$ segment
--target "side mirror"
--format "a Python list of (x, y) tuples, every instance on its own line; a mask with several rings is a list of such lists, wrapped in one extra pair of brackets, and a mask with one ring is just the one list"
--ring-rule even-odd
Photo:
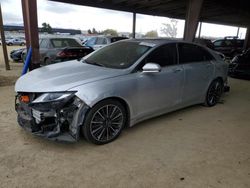
[(148, 73), (156, 73), (161, 71), (161, 66), (159, 64), (153, 63), (148, 63), (144, 65), (142, 69), (143, 69), (143, 72)]

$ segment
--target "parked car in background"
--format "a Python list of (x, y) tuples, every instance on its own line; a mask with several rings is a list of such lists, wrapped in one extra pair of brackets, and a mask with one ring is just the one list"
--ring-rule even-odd
[(10, 56), (12, 60), (17, 62), (23, 60), (23, 52), (27, 49), (25, 48), (21, 48), (19, 49), (15, 49), (10, 52)]
[(244, 40), (243, 39), (239, 39), (236, 37), (225, 37), (224, 39), (220, 39), (213, 41), (214, 49), (214, 50), (222, 53), (226, 56), (231, 58), (237, 55), (238, 54), (242, 53), (244, 42)]
[(89, 38), (90, 38), (92, 37), (83, 36), (85, 37), (81, 36), (83, 37), (79, 37), (79, 41), (80, 40), (82, 45), (84, 46), (86, 42), (87, 42)]
[(235, 56), (232, 60), (232, 61), (229, 65), (229, 70), (228, 74), (231, 76), (236, 77), (246, 77), (250, 78), (250, 49), (248, 49), (248, 50), (239, 55)]
[(79, 139), (80, 130), (88, 141), (97, 144), (106, 144), (116, 139), (120, 134), (125, 126), (132, 126), (141, 121), (172, 111), (196, 104), (204, 104), (208, 106), (215, 106), (220, 99), (222, 93), (227, 86), (227, 73), (228, 65), (215, 53), (207, 48), (192, 43), (170, 40), (160, 40), (132, 39), (117, 42), (102, 48), (85, 57), (80, 61), (73, 61), (52, 65), (34, 70), (19, 78), (15, 86), (15, 90), (18, 94), (16, 100), (16, 110), (18, 114), (18, 122), (20, 126), (34, 134), (53, 140), (75, 141)]
[(196, 38), (195, 37), (194, 42), (205, 46), (213, 50), (214, 50), (214, 45), (211, 40), (202, 38)]
[(121, 37), (105, 36), (94, 36), (96, 37), (92, 37), (86, 41), (84, 45), (92, 48), (95, 50), (99, 49), (105, 46), (114, 42), (121, 41), (119, 40), (129, 39), (126, 37)]
[[(70, 38), (68, 37), (64, 38), (60, 37), (60, 38), (51, 37), (47, 37), (45, 38), (41, 38), (39, 41), (39, 45), (40, 61), (41, 65), (45, 65), (66, 61), (77, 59), (79, 59), (92, 52), (93, 52), (93, 49), (89, 47), (83, 46), (74, 38)], [(22, 57), (25, 57), (27, 52), (25, 50), (25, 55)]]
[(12, 46), (13, 45), (18, 45), (22, 46), (26, 45), (26, 41), (24, 39), (18, 38), (8, 38), (10, 39), (6, 39), (6, 45)]

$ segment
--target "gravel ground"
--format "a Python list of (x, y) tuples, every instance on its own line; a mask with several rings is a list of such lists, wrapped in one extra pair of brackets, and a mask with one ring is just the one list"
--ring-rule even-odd
[(13, 86), (0, 87), (0, 134), (0, 187), (109, 187), (165, 187), (201, 188), (205, 187), (246, 188), (250, 187), (250, 85), (249, 81), (230, 79), (231, 87), (231, 92), (223, 97), (223, 102), (214, 107), (209, 108), (198, 105), (146, 121), (124, 131), (118, 140), (107, 145), (99, 146), (90, 144), (81, 139), (78, 143), (68, 144), (48, 141), (31, 135), (20, 128), (16, 121), (16, 114), (14, 110), (14, 90)]

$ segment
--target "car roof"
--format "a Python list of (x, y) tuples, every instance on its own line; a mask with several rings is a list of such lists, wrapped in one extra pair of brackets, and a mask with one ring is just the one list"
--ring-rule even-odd
[(148, 38), (146, 39), (129, 39), (125, 41), (129, 41), (142, 42), (151, 43), (157, 45), (165, 44), (166, 43), (181, 42), (186, 42), (181, 39), (175, 38)]
[(57, 37), (48, 36), (44, 37), (40, 37), (39, 39), (76, 39), (73, 37)]

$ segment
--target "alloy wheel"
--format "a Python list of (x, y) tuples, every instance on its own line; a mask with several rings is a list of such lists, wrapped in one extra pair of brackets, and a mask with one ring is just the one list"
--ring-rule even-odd
[(219, 100), (221, 96), (222, 92), (222, 86), (221, 82), (217, 81), (215, 81), (211, 86), (208, 92), (208, 94), (207, 99), (210, 106), (212, 106), (216, 104)]
[(111, 140), (117, 136), (123, 127), (124, 117), (122, 111), (119, 106), (113, 104), (109, 104), (101, 107), (95, 112), (90, 123), (90, 132), (93, 138), (98, 141), (101, 142), (106, 142), (110, 140)]

